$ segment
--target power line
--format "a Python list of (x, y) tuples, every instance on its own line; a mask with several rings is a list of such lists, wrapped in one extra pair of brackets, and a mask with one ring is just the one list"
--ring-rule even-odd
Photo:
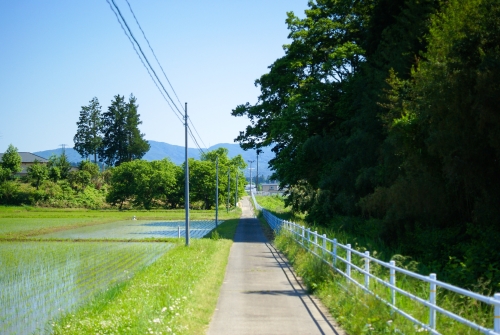
[[(123, 31), (131, 43), (137, 55), (148, 72), (149, 75), (162, 95), (164, 99), (181, 123), (184, 124), (184, 116), (165, 88), (143, 51), (140, 44), (135, 37), (117, 5), (114, 0), (106, 0), (110, 6), (111, 9), (115, 15)], [(181, 107), (182, 104), (166, 74), (155, 53), (130, 4), (128, 0), (126, 0), (128, 6), (152, 53), (156, 61), (167, 81)], [(192, 120), (189, 117), (187, 126), (191, 137), (202, 154), (205, 153), (199, 144), (190, 127), (189, 128), (189, 123), (191, 123), (193, 129), (204, 146), (206, 146), (198, 132)], [(172, 108), (172, 104), (176, 109)], [(162, 89), (157, 85), (159, 84)], [(164, 96), (167, 95), (168, 99)]]
[[(160, 79), (158, 77), (155, 71), (152, 67), (149, 61), (145, 55), (140, 45), (134, 36), (131, 30), (121, 12), (114, 0), (111, 0), (112, 3), (118, 13), (118, 14), (125, 25), (131, 37), (139, 49), (140, 52), (146, 62), (153, 73), (158, 82), (165, 92), (175, 108), (182, 118), (183, 114), (168, 93)], [(109, 4), (109, 0), (105, 0), (108, 1)]]
[(115, 15), (124, 33), (130, 41), (135, 52), (139, 58), (141, 62), (147, 71), (150, 77), (154, 83), (157, 88), (160, 92), (164, 99), (172, 110), (181, 123), (183, 123), (182, 119), (178, 115), (170, 104), (170, 103), (166, 98), (163, 92), (160, 88), (157, 83), (154, 79), (149, 68), (147, 67), (139, 53), (134, 43), (129, 35), (125, 29), (117, 13), (109, 1), (110, 0), (106, 0), (108, 3), (111, 9)]
[(192, 138), (195, 144), (199, 150), (201, 154), (205, 154), (204, 150), (201, 148), (193, 133), (192, 132), (191, 128), (190, 128), (188, 124), (188, 129), (190, 137)]
[(128, 0), (126, 0), (126, 1), (131, 12), (137, 24), (143, 35), (143, 36), (147, 43), (152, 53), (167, 81), (169, 85), (177, 99), (177, 100), (182, 107), (182, 104), (167, 76), (156, 55), (140, 24), (137, 19), (133, 10), (132, 9), (130, 4)]
[[(162, 72), (179, 103), (182, 107), (182, 104), (171, 83), (156, 55), (150, 43), (135, 14), (128, 0), (126, 0), (128, 6), (132, 15), (134, 18), (137, 25), (141, 31), (143, 36), (147, 43), (156, 61)], [(199, 140), (201, 141), (205, 148), (207, 147), (203, 140), (199, 134), (194, 124), (191, 119), (189, 117), (189, 121), (193, 127), (194, 130), (197, 135)]]
[(189, 121), (193, 127), (193, 128), (198, 136), (198, 137), (204, 146), (206, 148), (207, 148), (206, 144), (203, 141), (192, 121), (190, 117), (189, 119), (188, 117)]

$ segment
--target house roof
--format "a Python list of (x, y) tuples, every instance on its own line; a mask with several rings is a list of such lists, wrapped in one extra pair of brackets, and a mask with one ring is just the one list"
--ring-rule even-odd
[[(20, 152), (18, 153), (21, 157), (22, 164), (23, 163), (32, 163), (36, 160), (42, 163), (46, 163), (49, 161), (48, 160), (40, 156), (33, 154), (29, 152)], [(0, 161), (2, 160), (3, 154), (4, 153), (0, 153)]]

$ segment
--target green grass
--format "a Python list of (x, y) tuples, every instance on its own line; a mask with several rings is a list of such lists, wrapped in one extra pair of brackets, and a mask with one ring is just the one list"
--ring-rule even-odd
[(54, 325), (54, 334), (200, 334), (206, 332), (209, 322), (214, 311), (227, 264), (228, 256), (238, 221), (234, 219), (225, 221), (210, 238), (192, 240), (190, 247), (185, 247), (181, 241), (170, 251), (135, 276), (131, 280), (104, 293), (91, 302), (74, 313), (70, 313)]
[[(26, 324), (25, 329), (29, 329), (29, 319), (35, 320), (38, 332), (62, 334), (121, 334), (154, 333), (199, 334), (205, 331), (215, 308), (229, 253), (241, 210), (237, 209), (229, 212), (220, 211), (219, 219), (225, 221), (205, 239), (192, 239), (190, 248), (184, 247), (184, 239), (158, 238), (142, 239), (140, 244), (121, 239), (92, 239), (46, 238), (52, 233), (81, 229), (99, 230), (112, 222), (167, 221), (184, 220), (185, 210), (124, 211), (108, 210), (63, 209), (29, 207), (10, 207), (0, 206), (0, 257), (7, 257), (14, 266), (6, 266), (8, 260), (0, 259), (3, 270), (0, 274), (2, 299), (9, 299), (1, 303), (5, 315), (0, 315), (0, 333), (19, 333), (14, 324)], [(147, 252), (148, 258), (155, 257), (154, 264), (131, 261), (146, 256), (138, 250), (154, 249), (161, 245), (172, 247), (169, 251), (158, 258), (154, 252)], [(190, 210), (191, 221), (214, 220), (214, 211)], [(65, 307), (62, 303), (56, 309), (43, 305), (58, 302), (75, 302)], [(54, 318), (50, 325), (44, 327), (42, 315)], [(6, 283), (15, 282), (16, 277), (21, 286), (9, 289)], [(129, 266), (124, 270), (119, 270), (122, 265)], [(86, 289), (87, 283), (93, 289)], [(15, 317), (8, 313), (18, 313)], [(134, 215), (138, 221), (132, 221)]]
[(278, 217), (285, 220), (292, 221), (296, 223), (304, 222), (304, 218), (305, 216), (298, 213), (292, 213), (289, 208), (286, 208), (284, 204), (284, 198), (279, 195), (275, 195), (271, 196), (255, 196), (256, 200), (260, 206), (265, 208), (273, 214)]
[[(369, 294), (365, 293), (295, 242), (286, 232), (282, 231), (275, 239), (275, 244), (289, 259), (298, 275), (302, 277), (309, 290), (319, 297), (335, 318), (349, 334), (413, 334), (423, 332), (423, 329), (418, 327), (397, 313), (391, 313), (390, 308)], [(486, 327), (492, 328), (492, 308), (476, 301), (439, 289), (438, 294), (438, 305)], [(372, 256), (381, 259), (380, 254), (373, 246), (380, 246), (379, 241), (369, 241), (370, 232), (366, 232), (359, 237), (355, 238), (341, 230), (337, 231), (328, 230), (323, 227), (309, 227), (321, 234), (326, 233), (329, 238), (336, 237), (342, 244), (351, 243), (353, 248), (362, 252), (370, 250)], [(397, 274), (397, 286), (426, 300), (429, 295), (429, 285), (407, 276)], [(437, 330), (444, 334), (481, 334), (473, 330), (437, 313)], [(428, 309), (397, 293), (397, 306), (425, 323), (428, 322), (429, 314)], [(271, 212), (282, 218), (288, 219), (293, 216), (283, 206), (283, 200), (276, 197), (258, 197), (257, 201), (265, 208), (271, 208)], [(390, 250), (385, 250), (385, 255), (381, 258), (394, 257), (398, 266), (416, 272), (419, 264), (408, 257), (390, 254)], [(390, 290), (371, 279), (370, 289), (380, 296), (390, 301)], [(370, 271), (379, 277), (388, 280), (389, 275), (388, 270), (372, 263)], [(352, 275), (360, 284), (364, 282), (363, 276), (353, 270)], [(363, 260), (353, 256), (353, 261), (362, 268)], [(487, 283), (476, 290), (484, 294), (486, 290)], [(339, 256), (345, 258), (345, 252), (339, 251)], [(299, 216), (298, 220), (290, 219), (293, 221), (303, 223)], [(344, 271), (345, 267), (339, 263), (340, 269)]]
[[(418, 327), (397, 313), (391, 313), (390, 308), (371, 295), (364, 292), (299, 245), (284, 231), (277, 236), (275, 241), (277, 248), (285, 254), (293, 266), (298, 275), (302, 277), (309, 290), (321, 300), (341, 326), (349, 334), (412, 334), (424, 332), (423, 328)], [(486, 327), (492, 328), (493, 313), (492, 308), (449, 292), (439, 289), (438, 294), (438, 305), (444, 308)], [(466, 335), (479, 334), (481, 333), (437, 313), (437, 329), (441, 334)], [(397, 293), (396, 302), (397, 307), (405, 311), (425, 323), (428, 323), (429, 309)], [(397, 286), (422, 298), (427, 301), (429, 294), (429, 285), (398, 273), (397, 278)], [(390, 291), (382, 285), (371, 280), (370, 290), (389, 301)], [(372, 263), (370, 269), (371, 273), (388, 281), (388, 271)], [(358, 282), (363, 283), (363, 276), (353, 270), (352, 275)], [(362, 260), (353, 260), (360, 267)], [(346, 258), (344, 254), (338, 253), (341, 257)], [(341, 270), (345, 269), (340, 265)]]

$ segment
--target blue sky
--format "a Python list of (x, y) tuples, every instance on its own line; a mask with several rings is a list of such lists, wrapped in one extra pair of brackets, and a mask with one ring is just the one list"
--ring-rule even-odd
[[(132, 92), (137, 98), (142, 122), (141, 129), (148, 139), (179, 145), (184, 145), (184, 128), (161, 96), (133, 49), (106, 0), (38, 1), (32, 0), (0, 1), (0, 153), (12, 143), (21, 151), (37, 151), (56, 148), (62, 143), (71, 148), (81, 106), (86, 105), (95, 95), (105, 110), (116, 93), (128, 97)], [(248, 119), (231, 117), (231, 109), (245, 102), (255, 103), (259, 93), (253, 82), (268, 71), (267, 67), (284, 54), (282, 45), (287, 43), (286, 12), (291, 11), (302, 17), (308, 0), (251, 0), (175, 1), (129, 0), (132, 7), (154, 50), (182, 103), (187, 102), (189, 115), (206, 146), (222, 143), (232, 143), (238, 132), (246, 127)], [(142, 37), (124, 0), (115, 0), (136, 37)], [(146, 42), (140, 39), (143, 50), (148, 50)], [(146, 53), (150, 61), (154, 62), (153, 55)]]

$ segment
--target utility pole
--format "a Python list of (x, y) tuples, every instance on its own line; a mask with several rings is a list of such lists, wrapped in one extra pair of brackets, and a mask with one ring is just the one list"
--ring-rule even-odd
[(61, 154), (64, 155), (65, 155), (65, 150), (66, 144), (61, 144), (58, 146), (61, 146)]
[(190, 226), (189, 217), (189, 177), (188, 154), (188, 122), (187, 105), (187, 101), (185, 104), (185, 240), (186, 238), (185, 245), (189, 247), (189, 230)]
[(216, 158), (216, 200), (216, 209), (215, 220), (216, 228), (218, 225), (218, 192), (219, 194), (218, 187), (218, 155)]
[(259, 165), (258, 166), (259, 162), (259, 154), (263, 152), (261, 149), (257, 149), (256, 151), (257, 155), (257, 169), (256, 184), (256, 188), (257, 192), (259, 189), (258, 184), (259, 186), (259, 167), (258, 169)]
[(246, 161), (250, 163), (250, 194), (252, 194), (252, 167), (251, 167), (253, 162), (256, 162), (253, 160), (248, 160)]
[(228, 170), (228, 189), (227, 206), (227, 213), (229, 212), (229, 208), (230, 196), (230, 167)]
[(235, 198), (235, 208), (237, 207), (238, 199), (238, 170), (236, 173), (236, 183)]

